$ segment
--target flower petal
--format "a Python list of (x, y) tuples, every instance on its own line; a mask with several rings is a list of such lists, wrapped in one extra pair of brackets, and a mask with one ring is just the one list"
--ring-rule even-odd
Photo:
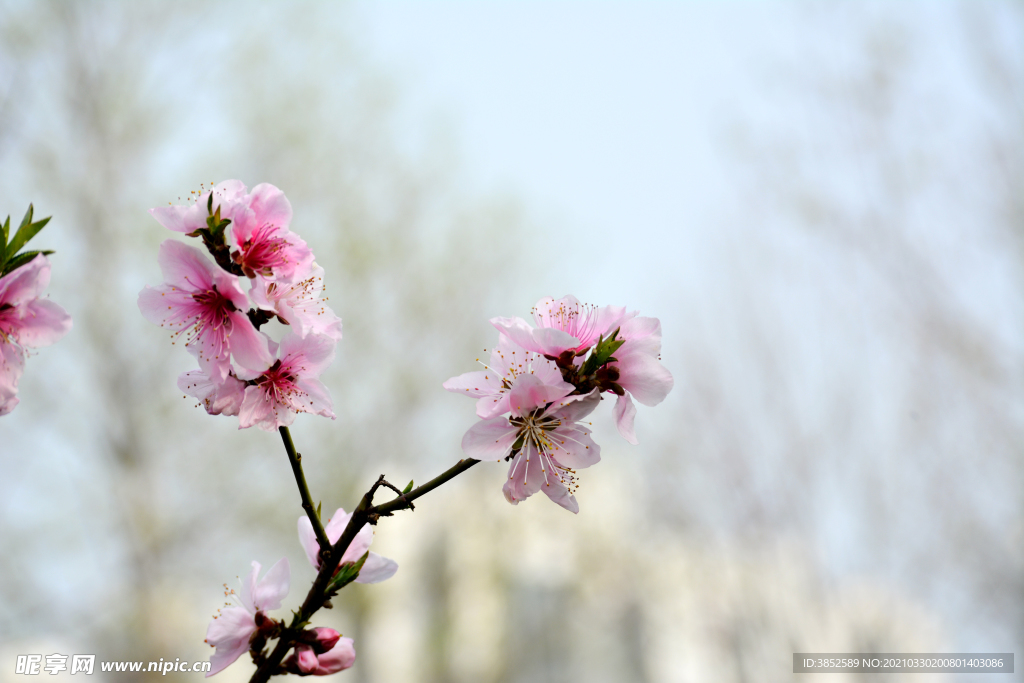
[(671, 373), (661, 363), (656, 357), (644, 354), (634, 354), (614, 365), (620, 370), (620, 377), (618, 382), (625, 390), (631, 393), (636, 400), (647, 406), (654, 406), (661, 402), (667, 395), (674, 385), (674, 380)]
[(547, 495), (550, 500), (573, 513), (578, 515), (579, 509), (577, 501), (553, 472), (547, 471), (545, 475), (544, 485), (540, 489)]
[(176, 287), (192, 291), (209, 291), (212, 287), (217, 268), (203, 252), (196, 248), (174, 239), (169, 239), (160, 244), (158, 255), (158, 260), (165, 282)]
[(353, 640), (347, 637), (341, 637), (332, 650), (318, 656), (319, 665), (313, 675), (329, 675), (349, 668), (353, 665), (356, 658)]
[(356, 562), (367, 552), (373, 540), (374, 535), (372, 526), (368, 524), (364, 524), (349, 545), (342, 557), (341, 562)]
[(359, 583), (368, 584), (378, 583), (390, 578), (397, 572), (398, 566), (394, 560), (384, 557), (373, 552), (370, 552), (358, 576), (355, 581)]
[(534, 410), (545, 406), (549, 403), (562, 399), (573, 389), (572, 385), (562, 382), (558, 385), (547, 385), (534, 375), (524, 375), (517, 377), (510, 392), (510, 405), (512, 413), (519, 417), (526, 416)]
[(298, 532), (299, 540), (311, 565), (318, 570), (320, 565), (319, 560), (319, 554), (320, 548), (312, 524), (307, 516), (303, 515), (298, 518)]
[(57, 304), (45, 299), (37, 299), (26, 304), (17, 332), (17, 339), (22, 345), (35, 348), (51, 345), (63, 337), (72, 328), (72, 320), (67, 311)]
[(542, 457), (528, 441), (512, 460), (509, 470), (509, 476), (502, 488), (507, 501), (515, 505), (539, 491), (545, 481), (546, 475), (546, 463), (542, 462)]
[(494, 371), (475, 371), (453, 377), (443, 383), (443, 388), (451, 392), (476, 398), (489, 396), (497, 391), (497, 387), (500, 386), (500, 379)]
[(498, 461), (508, 455), (511, 448), (517, 437), (517, 430), (506, 418), (500, 417), (481, 421), (475, 424), (467, 431), (462, 440), (462, 448), (466, 456), (480, 460)]
[(44, 255), (40, 254), (30, 261), (0, 278), (0, 305), (6, 304), (15, 307), (19, 306), (40, 296), (48, 285), (50, 278), (50, 265), (48, 260)]
[(216, 652), (210, 657), (211, 669), (206, 675), (207, 678), (220, 672), (248, 650), (250, 636), (256, 630), (256, 626), (253, 615), (240, 607), (231, 606), (223, 609), (218, 617), (211, 621), (207, 631), (206, 640), (210, 645), (216, 647)]
[(635, 434), (634, 425), (634, 418), (636, 414), (636, 408), (631, 399), (629, 394), (618, 397), (614, 408), (614, 415), (616, 422), (616, 426), (621, 436), (631, 444), (636, 445), (638, 441)]
[(551, 432), (550, 440), (554, 443), (549, 453), (562, 466), (574, 469), (583, 469), (591, 466), (600, 461), (600, 447), (590, 436), (590, 430), (580, 425), (568, 424), (557, 428)]
[(235, 361), (249, 371), (262, 372), (271, 366), (275, 360), (270, 352), (267, 336), (256, 329), (246, 314), (240, 311), (235, 311), (228, 314), (230, 329), (228, 333), (228, 339), (230, 351)]
[(249, 207), (255, 214), (260, 225), (267, 223), (281, 227), (287, 227), (290, 223), (292, 216), (292, 208), (289, 201), (281, 190), (273, 185), (266, 183), (261, 183), (253, 188), (249, 196)]
[(253, 595), (253, 604), (259, 610), (267, 611), (280, 608), (282, 598), (288, 594), (290, 583), (290, 567), (287, 557), (280, 560), (268, 571), (264, 577), (255, 587)]

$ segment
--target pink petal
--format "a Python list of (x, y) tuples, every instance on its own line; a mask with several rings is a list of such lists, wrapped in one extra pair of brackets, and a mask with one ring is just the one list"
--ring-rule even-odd
[(510, 392), (510, 406), (513, 414), (520, 417), (526, 416), (535, 409), (543, 407), (549, 403), (565, 397), (573, 389), (572, 385), (562, 382), (557, 385), (547, 385), (534, 375), (524, 375), (517, 377)]
[(48, 285), (50, 278), (50, 264), (44, 255), (40, 254), (30, 261), (0, 278), (0, 305), (5, 304), (16, 307), (40, 296)]
[(354, 663), (356, 655), (352, 638), (342, 637), (331, 650), (318, 656), (319, 666), (313, 675), (329, 675), (350, 668)]
[(13, 344), (4, 341), (0, 337), (0, 400), (8, 401), (17, 394), (19, 380), (23, 372), (24, 366), (24, 356), (22, 350)]
[(300, 643), (295, 646), (296, 663), (300, 671), (304, 673), (310, 673), (316, 670), (319, 665), (318, 659), (310, 645)]
[(232, 416), (238, 415), (243, 400), (246, 387), (245, 383), (230, 375), (226, 377), (222, 383), (216, 385), (201, 369), (184, 373), (178, 377), (178, 387), (186, 394), (194, 397), (201, 401), (208, 414)]
[(397, 572), (398, 566), (395, 561), (372, 552), (370, 552), (355, 582), (366, 584), (371, 584), (378, 583), (390, 578)]
[(498, 317), (490, 319), (491, 324), (502, 333), (507, 336), (509, 340), (523, 349), (543, 354), (545, 352), (538, 342), (534, 339), (533, 332), (533, 328), (525, 321), (517, 317), (508, 318), (502, 317)]
[(507, 391), (501, 393), (497, 393), (482, 397), (477, 401), (476, 408), (476, 413), (478, 417), (485, 420), (502, 415), (510, 411), (509, 395)]
[(254, 187), (249, 196), (249, 207), (254, 213), (260, 225), (268, 223), (282, 227), (287, 227), (290, 223), (292, 216), (292, 207), (282, 191), (273, 185), (267, 183), (263, 183)]
[(308, 516), (304, 515), (298, 518), (298, 534), (300, 542), (310, 563), (315, 569), (319, 569), (319, 557), (320, 547), (314, 530)]
[(620, 377), (618, 383), (638, 401), (647, 406), (653, 406), (661, 403), (675, 384), (672, 375), (655, 357), (644, 354), (635, 354), (614, 365), (620, 370)]
[(542, 456), (528, 443), (514, 457), (509, 468), (509, 476), (502, 488), (507, 501), (515, 505), (539, 491), (545, 482), (547, 465)]
[(297, 375), (303, 377), (316, 377), (333, 361), (334, 357), (336, 344), (335, 340), (323, 335), (308, 335), (305, 339), (290, 331), (281, 339), (278, 355), (282, 362), (282, 367), (290, 367), (295, 369)]
[(206, 220), (208, 213), (204, 197), (201, 204), (197, 202), (184, 205), (175, 205), (164, 207), (149, 208), (149, 213), (164, 227), (175, 232), (190, 233), (197, 229), (207, 227)]
[(634, 418), (636, 414), (636, 408), (628, 394), (618, 397), (614, 409), (614, 415), (616, 422), (616, 426), (621, 436), (631, 444), (636, 445), (638, 441), (635, 434), (634, 425)]
[(544, 492), (550, 500), (573, 513), (578, 515), (579, 507), (577, 502), (572, 494), (570, 494), (566, 488), (554, 473), (547, 471), (544, 484), (540, 490)]
[(72, 328), (72, 321), (70, 315), (60, 306), (46, 299), (39, 299), (26, 303), (25, 311), (22, 315), (17, 333), (17, 340), (24, 346), (35, 348), (51, 345), (63, 337)]
[(596, 389), (587, 394), (566, 396), (555, 401), (545, 414), (554, 415), (564, 422), (572, 423), (580, 420), (587, 416), (594, 410), (601, 400), (600, 395)]
[(305, 412), (335, 419), (335, 415), (332, 410), (333, 405), (329, 390), (322, 382), (316, 379), (301, 379), (296, 382), (296, 386), (306, 395), (295, 398), (302, 401), (301, 410)]
[(208, 258), (203, 252), (196, 248), (173, 239), (167, 239), (159, 246), (158, 260), (165, 282), (176, 287), (192, 291), (207, 291), (213, 287), (217, 267)]
[(249, 574), (244, 578), (240, 579), (240, 589), (239, 598), (244, 608), (253, 616), (258, 609), (254, 602), (253, 597), (255, 593), (259, 574), (261, 570), (261, 564), (255, 560), (251, 562), (251, 569)]
[(222, 610), (219, 616), (210, 623), (205, 640), (212, 646), (216, 647), (216, 651), (210, 660), (212, 667), (205, 677), (209, 677), (221, 671), (232, 663), (248, 649), (250, 636), (257, 628), (252, 614), (240, 607), (229, 607)]
[(5, 400), (0, 401), (0, 416), (6, 415), (13, 411), (13, 410), (20, 401), (21, 400), (13, 396)]
[(325, 530), (329, 541), (333, 544), (337, 542), (346, 528), (351, 517), (351, 513), (346, 513), (343, 508), (338, 508), (325, 526)]
[(194, 301), (190, 292), (167, 285), (154, 288), (147, 285), (139, 294), (137, 304), (141, 313), (148, 321), (174, 330), (186, 325), (191, 326), (194, 322), (193, 307)]
[(268, 611), (280, 608), (282, 599), (288, 594), (290, 583), (290, 568), (287, 558), (282, 558), (269, 570), (264, 577), (255, 587), (253, 595), (253, 603), (258, 610)]
[(346, 550), (342, 557), (341, 562), (356, 562), (367, 552), (373, 540), (373, 528), (368, 524), (364, 524)]
[(270, 367), (274, 363), (274, 358), (270, 352), (267, 337), (256, 329), (246, 314), (236, 310), (228, 315), (231, 327), (228, 333), (228, 340), (231, 354), (237, 364), (252, 372), (262, 372)]
[(500, 379), (494, 371), (477, 371), (465, 373), (450, 379), (443, 383), (443, 388), (451, 392), (476, 398), (493, 395), (500, 385)]
[(553, 446), (549, 453), (562, 466), (574, 469), (583, 469), (591, 466), (600, 461), (600, 446), (589, 436), (590, 430), (580, 425), (562, 425), (551, 432), (551, 439)]
[[(265, 431), (276, 431), (278, 427), (284, 425), (284, 421), (280, 421), (275, 410), (276, 405), (266, 399), (264, 390), (257, 386), (247, 386), (239, 412), (239, 428), (241, 429), (258, 426)], [(285, 411), (290, 415), (294, 418), (294, 413)]]
[(508, 455), (511, 448), (517, 437), (517, 430), (506, 418), (500, 417), (478, 422), (467, 431), (462, 440), (462, 447), (465, 454), (469, 457), (480, 460), (498, 461)]

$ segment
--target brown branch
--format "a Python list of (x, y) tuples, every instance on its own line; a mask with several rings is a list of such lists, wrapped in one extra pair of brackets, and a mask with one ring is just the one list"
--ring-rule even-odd
[(301, 465), (301, 454), (296, 453), (288, 427), (282, 425), (279, 430), (283, 440), (300, 494), (302, 505), (311, 523), (319, 545), (322, 558), (326, 561), (331, 551), (331, 545), (317, 512), (313, 506), (311, 498)]
[[(288, 627), (281, 630), (277, 643), (270, 655), (263, 659), (251, 678), (249, 683), (267, 683), (271, 676), (286, 673), (281, 666), (285, 656), (297, 641), (297, 636), (310, 619), (332, 596), (328, 594), (328, 586), (340, 564), (340, 560), (359, 531), (368, 523), (376, 523), (381, 516), (390, 516), (397, 510), (412, 509), (414, 500), (433, 490), (477, 464), (478, 460), (466, 458), (428, 482), (379, 506), (373, 506), (373, 498), (379, 488), (386, 487), (397, 490), (381, 476), (363, 496), (339, 539), (330, 549), (329, 555), (322, 558), (319, 571), (302, 605), (296, 613)], [(287, 432), (282, 428), (283, 435)]]

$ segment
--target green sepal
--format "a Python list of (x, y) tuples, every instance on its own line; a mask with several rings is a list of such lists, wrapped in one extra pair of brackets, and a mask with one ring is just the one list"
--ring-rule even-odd
[(207, 203), (208, 213), (207, 224), (210, 235), (215, 241), (219, 241), (219, 237), (227, 226), (231, 224), (231, 219), (221, 219), (221, 208), (220, 204), (214, 212), (213, 205), (212, 206), (213, 194), (211, 190)]
[(341, 564), (337, 572), (328, 584), (327, 589), (328, 594), (338, 591), (353, 581), (357, 578), (369, 554), (367, 550), (357, 562), (346, 562)]
[(403, 490), (402, 493), (403, 495), (409, 493), (412, 489), (414, 485), (414, 481), (410, 479), (410, 481), (407, 485)]
[(322, 501), (319, 501), (316, 510), (316, 515), (318, 519), (322, 521), (321, 514), (321, 507)]
[(51, 250), (43, 250), (37, 251), (25, 252), (16, 256), (5, 264), (0, 275), (5, 275), (24, 265), (40, 254), (45, 255), (56, 253)]
[(6, 247), (9, 236), (10, 220), (9, 214), (5, 222), (0, 227), (0, 232), (2, 232), (2, 237), (3, 241), (0, 245), (0, 261), (2, 261), (3, 257), (6, 253)]
[(615, 352), (624, 344), (625, 340), (616, 339), (619, 332), (620, 328), (616, 328), (607, 339), (601, 336), (595, 345), (591, 354), (584, 364), (581, 373), (584, 376), (588, 376), (594, 373), (602, 366), (609, 362), (615, 360), (612, 354)]
[(49, 222), (50, 217), (48, 217), (36, 222), (32, 222), (34, 209), (31, 203), (16, 233), (5, 246), (4, 255), (3, 260), (5, 264), (30, 240)]

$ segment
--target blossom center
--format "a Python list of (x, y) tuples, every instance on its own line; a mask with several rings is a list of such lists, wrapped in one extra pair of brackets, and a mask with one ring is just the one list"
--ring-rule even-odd
[(285, 239), (276, 235), (278, 227), (270, 224), (266, 224), (254, 230), (250, 238), (243, 243), (240, 250), (232, 254), (233, 259), (242, 267), (246, 275), (251, 278), (258, 274), (268, 277), (272, 275), (274, 268), (287, 264), (289, 260), (286, 251), (292, 244)]

